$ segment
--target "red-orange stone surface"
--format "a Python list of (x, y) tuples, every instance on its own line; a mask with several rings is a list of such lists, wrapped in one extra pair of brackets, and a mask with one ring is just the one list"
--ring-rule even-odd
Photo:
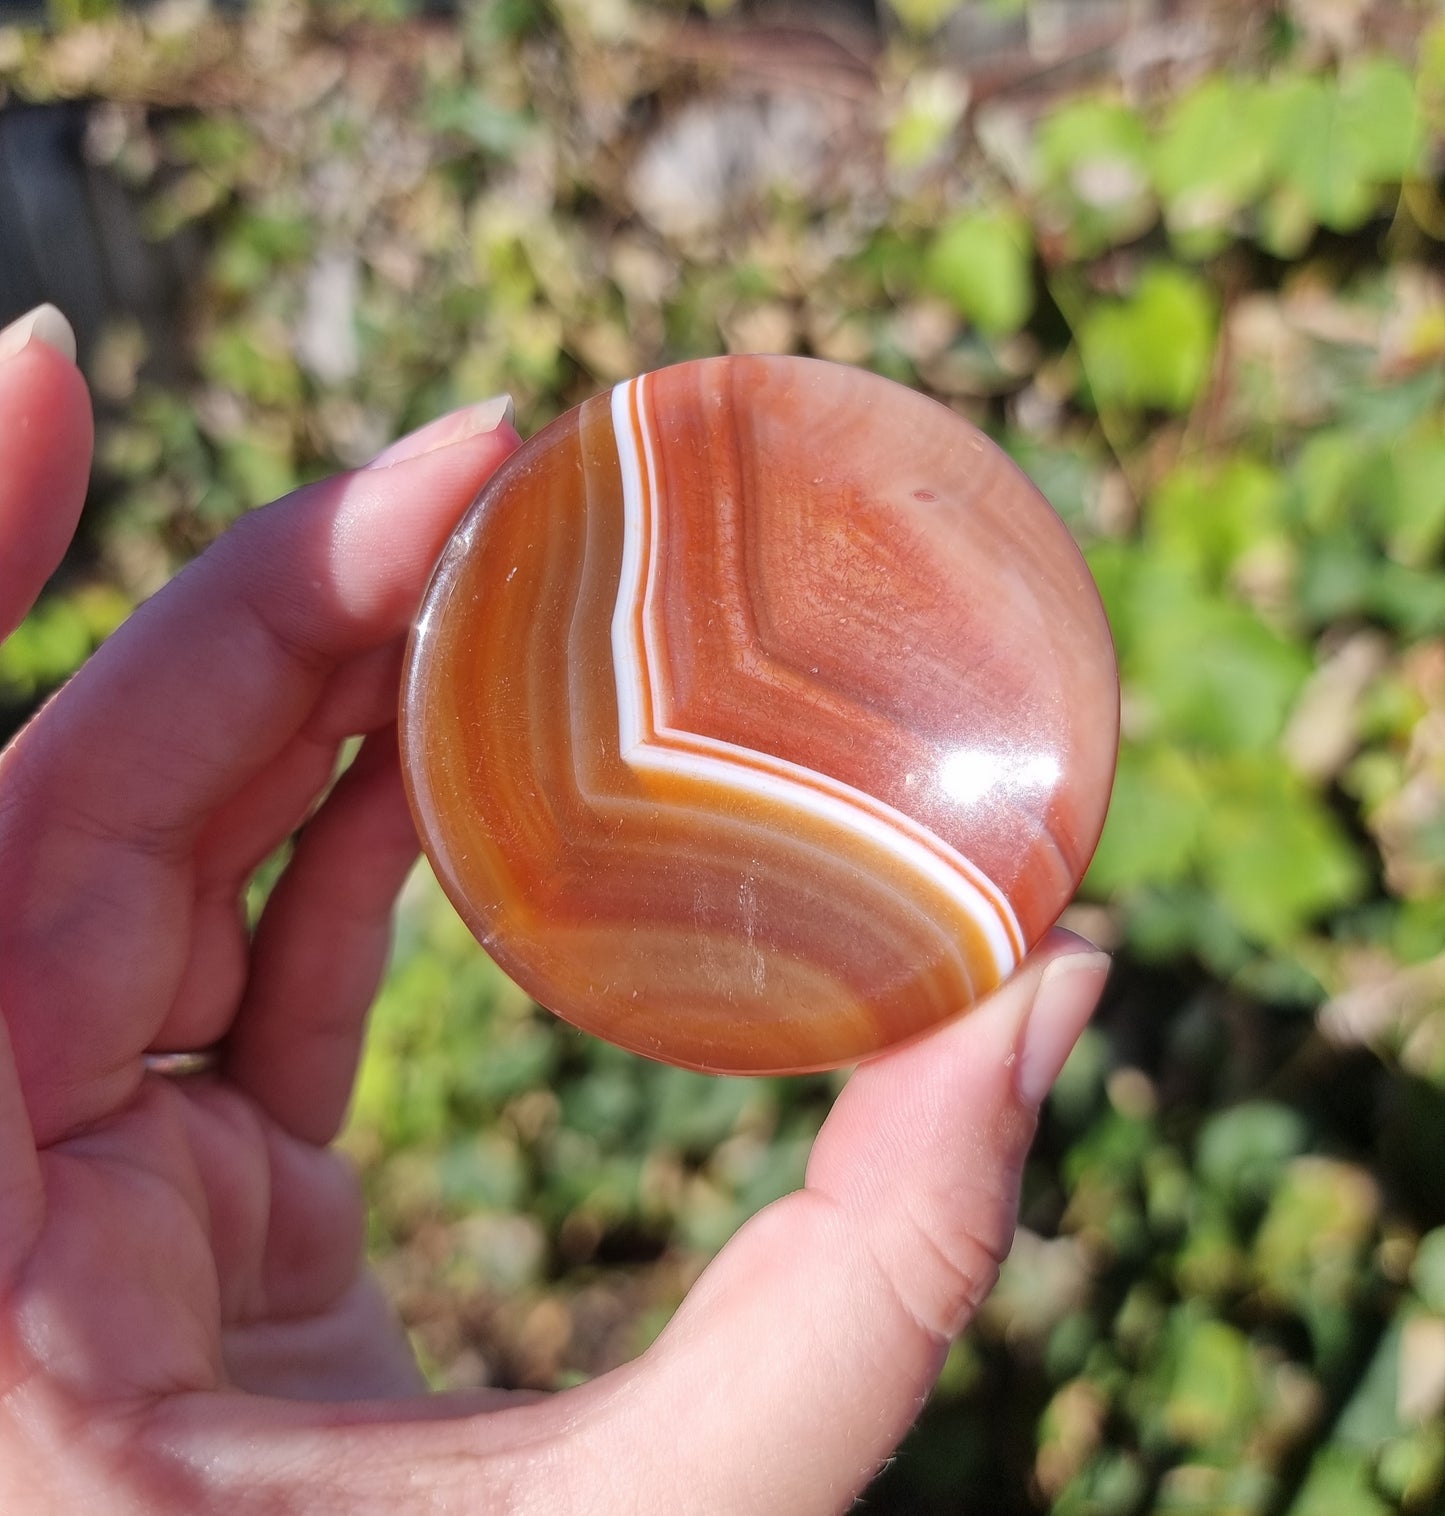
[(939, 404), (864, 372), (795, 357), (734, 357), (681, 364), (595, 397), (533, 438), (494, 477), (445, 551), (418, 622), (404, 683), (401, 742), (413, 806), (425, 847), (448, 894), (489, 953), (537, 1000), (580, 1027), (649, 1056), (710, 1071), (787, 1072), (846, 1064), (917, 1034), (990, 992), (1047, 930), (1077, 887), (1102, 827), (1115, 762), (1119, 693), (1109, 632), (1092, 580), (1068, 532), (1033, 487), (985, 436)]

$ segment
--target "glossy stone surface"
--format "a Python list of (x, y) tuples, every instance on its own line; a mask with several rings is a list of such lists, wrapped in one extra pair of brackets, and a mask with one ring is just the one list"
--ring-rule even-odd
[(849, 1063), (921, 1032), (992, 990), (1051, 925), (1078, 885), (1102, 826), (1115, 763), (1119, 691), (1109, 631), (1091, 578), (1069, 534), (1035, 489), (990, 441), (943, 406), (865, 372), (793, 357), (732, 357), (685, 364), (621, 384), (534, 436), (494, 477), (448, 546), (422, 608), (403, 685), (402, 750), (417, 826), (443, 886), (487, 951), (538, 1001), (584, 1029), (649, 1056), (712, 1071), (801, 1071)]

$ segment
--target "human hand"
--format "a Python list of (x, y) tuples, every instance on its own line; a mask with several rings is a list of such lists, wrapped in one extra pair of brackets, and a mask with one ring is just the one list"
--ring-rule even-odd
[[(1020, 1174), (1041, 1100), (1097, 1000), (1107, 963), (1066, 934), (1055, 934), (1006, 988), (962, 1019), (858, 1070), (814, 1146), (806, 1187), (753, 1218), (714, 1261), (662, 1337), (636, 1362), (557, 1396), (426, 1396), (402, 1335), (362, 1261), (362, 1202), (347, 1165), (327, 1147), (344, 1117), (368, 1007), (384, 962), (392, 901), (417, 849), (398, 770), (392, 724), (405, 631), (442, 543), (482, 483), (518, 441), (494, 409), (437, 422), (362, 470), (314, 485), (246, 518), (128, 621), (0, 758), (0, 1510), (19, 1513), (223, 1511), (831, 1512), (845, 1508), (899, 1441), (923, 1402), (950, 1341), (989, 1291), (1012, 1234)], [(42, 324), (35, 341), (0, 333), (0, 629), (13, 627), (62, 553), (83, 499), (90, 445), (89, 403), (59, 326)], [(253, 935), (240, 908), (247, 878), (304, 819), (307, 825)], [(219, 1072), (182, 1081), (147, 1072), (148, 1052), (223, 1046)], [(359, 734), (361, 754), (327, 794), (341, 743)]]

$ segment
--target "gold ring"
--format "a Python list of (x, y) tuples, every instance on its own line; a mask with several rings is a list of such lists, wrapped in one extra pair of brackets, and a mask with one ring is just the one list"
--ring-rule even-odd
[(147, 1072), (170, 1078), (184, 1078), (215, 1072), (219, 1066), (220, 1060), (219, 1048), (213, 1047), (199, 1050), (148, 1053), (143, 1055), (143, 1063)]

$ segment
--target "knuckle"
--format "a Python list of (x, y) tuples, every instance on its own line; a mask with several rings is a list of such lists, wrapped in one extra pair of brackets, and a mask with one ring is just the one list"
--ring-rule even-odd
[(924, 1333), (943, 1341), (952, 1339), (970, 1322), (994, 1287), (1012, 1244), (1017, 1212), (1017, 1188), (1013, 1175), (993, 1174), (985, 1182), (969, 1181), (947, 1192), (920, 1197), (913, 1205), (900, 1207), (884, 1275), (899, 1305)]

